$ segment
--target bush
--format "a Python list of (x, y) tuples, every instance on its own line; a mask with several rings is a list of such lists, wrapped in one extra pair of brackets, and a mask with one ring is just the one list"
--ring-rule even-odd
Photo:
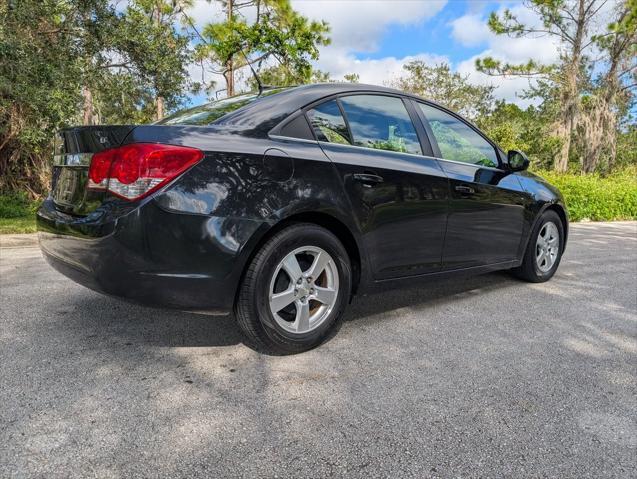
[(30, 233), (35, 232), (35, 212), (41, 202), (30, 200), (25, 192), (19, 192), (4, 195), (0, 195), (0, 234), (21, 233)]
[(30, 200), (25, 192), (19, 192), (17, 193), (13, 193), (6, 195), (0, 195), (0, 218), (22, 218), (33, 217), (39, 205), (38, 201)]
[(564, 197), (571, 221), (589, 220), (594, 221), (629, 220), (637, 220), (637, 168), (631, 167), (605, 177), (595, 174), (584, 175), (580, 174), (559, 174), (552, 171), (537, 171), (536, 173), (544, 178), (559, 189)]

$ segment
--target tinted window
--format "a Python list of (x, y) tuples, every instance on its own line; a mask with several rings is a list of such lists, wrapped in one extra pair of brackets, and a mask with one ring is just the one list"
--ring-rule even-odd
[(419, 102), (418, 104), (430, 125), (441, 152), (441, 158), (491, 167), (498, 167), (499, 163), (493, 146), (467, 124), (453, 116), (439, 109)]
[(335, 99), (324, 103), (313, 109), (308, 111), (308, 117), (312, 127), (319, 141), (343, 144), (351, 144), (347, 127), (343, 118), (339, 107)]
[(312, 132), (307, 122), (305, 115), (301, 114), (290, 121), (284, 125), (281, 129), (279, 133), (280, 135), (288, 137), (304, 139), (309, 140), (314, 140)]
[(375, 95), (354, 95), (340, 98), (353, 138), (353, 143), (357, 146), (416, 154), (421, 154), (420, 144), (414, 127), (401, 98)]

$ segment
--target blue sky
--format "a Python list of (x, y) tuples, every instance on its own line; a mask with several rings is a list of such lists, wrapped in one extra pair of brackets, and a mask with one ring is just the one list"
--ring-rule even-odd
[[(447, 3), (439, 13), (433, 17), (414, 24), (401, 25), (393, 24), (388, 25), (382, 36), (379, 47), (376, 51), (366, 54), (372, 58), (382, 58), (388, 56), (402, 57), (421, 53), (425, 47), (429, 52), (447, 56), (451, 62), (459, 62), (469, 57), (480, 53), (480, 47), (467, 47), (453, 41), (451, 21), (463, 16), (466, 12), (476, 8), (465, 1), (452, 1)], [(497, 9), (498, 3), (489, 2), (482, 5), (481, 11), (489, 11)]]
[[(477, 84), (492, 84), (497, 86), (496, 94), (500, 97), (524, 105), (529, 103), (517, 95), (529, 84), (524, 79), (503, 79), (484, 76), (475, 70), (475, 58), (489, 54), (506, 61), (517, 62), (527, 61), (531, 56), (538, 61), (549, 62), (557, 58), (557, 46), (549, 39), (532, 40), (528, 39), (502, 40), (488, 31), (486, 21), (490, 12), (511, 8), (526, 21), (538, 21), (521, 2), (469, 0), (291, 0), (293, 8), (309, 18), (327, 21), (331, 28), (332, 45), (321, 48), (321, 55), (315, 66), (338, 80), (348, 73), (359, 73), (361, 82), (383, 85), (401, 75), (403, 65), (409, 61), (419, 59), (431, 64), (445, 62)], [(208, 22), (221, 20), (223, 13), (218, 1), (196, 0), (191, 13), (199, 27)], [(223, 88), (223, 78), (207, 74), (207, 79), (216, 79), (219, 88)], [(192, 98), (192, 103), (200, 103), (205, 99), (201, 94)], [(201, 70), (193, 66), (192, 72), (194, 78), (200, 77)]]
[[(525, 106), (530, 103), (519, 96), (528, 85), (527, 79), (490, 77), (475, 71), (475, 59), (488, 55), (510, 63), (524, 63), (531, 59), (541, 63), (552, 63), (559, 58), (559, 45), (550, 37), (512, 39), (495, 35), (487, 29), (486, 22), (491, 11), (501, 12), (508, 7), (526, 24), (539, 24), (537, 16), (520, 1), (456, 0), (291, 0), (293, 8), (311, 19), (327, 21), (331, 28), (332, 45), (321, 48), (321, 55), (315, 66), (338, 80), (348, 73), (359, 73), (361, 82), (383, 85), (402, 74), (404, 63), (417, 59), (432, 64), (444, 62), (476, 84), (488, 84), (496, 86), (496, 96)], [(196, 0), (191, 13), (199, 27), (210, 21), (220, 21), (224, 15), (218, 1)], [(216, 80), (219, 88), (223, 88), (223, 78), (210, 75), (206, 78)], [(192, 67), (192, 77), (200, 77), (202, 70)], [(193, 103), (201, 103), (205, 98), (199, 96), (192, 98)], [(607, 7), (608, 11), (617, 0), (610, 0)]]

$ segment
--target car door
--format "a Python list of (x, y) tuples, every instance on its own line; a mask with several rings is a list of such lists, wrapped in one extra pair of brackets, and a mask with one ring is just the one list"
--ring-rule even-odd
[(506, 170), (498, 151), (479, 131), (456, 115), (428, 103), (415, 102), (431, 140), (432, 146), (442, 168), (450, 180), (449, 212), (443, 257), (443, 271), (512, 261), (517, 258), (524, 225), (525, 203), (529, 200), (516, 175)]
[(371, 94), (352, 94), (331, 99), (309, 109), (307, 115), (324, 152), (333, 162), (341, 178), (355, 218), (360, 228), (374, 279), (386, 279), (440, 271), (447, 212), (448, 181), (435, 158), (423, 156), (423, 152), (431, 154), (431, 149), (421, 124), (422, 135), (418, 135), (414, 121), (417, 117), (413, 106), (398, 96)]

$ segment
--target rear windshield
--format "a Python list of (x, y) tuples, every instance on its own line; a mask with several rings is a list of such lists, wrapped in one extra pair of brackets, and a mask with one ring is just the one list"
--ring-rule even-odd
[(225, 115), (235, 111), (261, 98), (283, 91), (284, 87), (265, 91), (261, 94), (253, 92), (235, 96), (215, 101), (199, 106), (179, 111), (155, 123), (159, 125), (209, 125)]

